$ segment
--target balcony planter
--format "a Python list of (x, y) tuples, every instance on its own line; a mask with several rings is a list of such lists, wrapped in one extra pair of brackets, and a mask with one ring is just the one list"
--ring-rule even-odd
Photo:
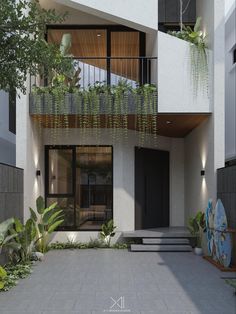
[(135, 89), (125, 84), (111, 87), (99, 85), (99, 89), (95, 86), (91, 87), (87, 90), (75, 89), (71, 91), (65, 88), (61, 91), (58, 87), (54, 88), (44, 88), (35, 89), (30, 95), (30, 114), (36, 117), (41, 126), (43, 118), (45, 127), (49, 127), (55, 129), (60, 128), (69, 127), (69, 117), (74, 116), (76, 120), (76, 127), (85, 129), (90, 128), (100, 129), (103, 121), (105, 120), (105, 127), (112, 129), (115, 133), (117, 129), (128, 130), (128, 116), (136, 116), (136, 121), (137, 129), (142, 135), (152, 130), (156, 137), (157, 124), (156, 119), (157, 113), (157, 92), (154, 86), (147, 84), (145, 86)]

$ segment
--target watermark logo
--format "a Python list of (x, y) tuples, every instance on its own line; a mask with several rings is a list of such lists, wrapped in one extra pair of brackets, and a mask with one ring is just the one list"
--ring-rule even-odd
[(125, 306), (125, 300), (124, 296), (122, 296), (117, 299), (112, 298), (114, 297), (110, 297), (111, 305), (109, 309), (103, 311), (106, 312), (117, 312), (121, 313), (124, 312), (122, 313), (126, 312), (124, 313), (130, 312), (130, 309), (127, 309)]

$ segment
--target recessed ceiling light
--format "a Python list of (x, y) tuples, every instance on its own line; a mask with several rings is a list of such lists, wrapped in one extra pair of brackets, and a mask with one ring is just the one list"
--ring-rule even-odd
[(166, 124), (172, 124), (172, 121), (168, 120), (167, 119)]

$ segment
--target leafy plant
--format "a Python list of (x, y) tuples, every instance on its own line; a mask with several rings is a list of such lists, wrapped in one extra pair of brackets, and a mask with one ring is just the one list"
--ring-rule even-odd
[(2, 267), (0, 265), (0, 290), (1, 290), (3, 289), (5, 285), (5, 281), (7, 276), (7, 274), (6, 270)]
[[(106, 127), (111, 130), (111, 136), (116, 140), (127, 138), (129, 106), (129, 104), (136, 103), (133, 107), (134, 113), (136, 117), (135, 124), (135, 128), (140, 136), (140, 147), (144, 144), (146, 134), (153, 133), (156, 140), (157, 134), (157, 89), (155, 85), (147, 84), (134, 88), (125, 80), (120, 80), (117, 85), (108, 86), (103, 82), (97, 82), (86, 90), (78, 88), (72, 88), (66, 85), (60, 86), (35, 87), (32, 92), (32, 100), (40, 123), (42, 100), (45, 107), (51, 109), (46, 112), (54, 116), (53, 122), (50, 126), (56, 134), (56, 129), (64, 127), (68, 128), (68, 119), (61, 120), (61, 116), (69, 113), (68, 109), (71, 103), (75, 109), (78, 122), (76, 119), (76, 127), (81, 128), (84, 135), (86, 136), (86, 130), (92, 128), (96, 130), (96, 134), (99, 139), (101, 124), (105, 123)], [(125, 136), (119, 134), (121, 129), (124, 131)], [(105, 117), (102, 113), (104, 107), (106, 112)]]
[(17, 233), (15, 232), (11, 234), (9, 234), (10, 229), (14, 223), (14, 218), (10, 218), (0, 223), (0, 254), (3, 248), (12, 249), (19, 249), (19, 245), (13, 239), (17, 237)]
[(0, 286), (0, 291), (7, 291), (11, 289), (13, 287), (17, 285), (19, 279), (21, 279), (25, 278), (32, 273), (32, 263), (24, 263), (20, 262), (22, 263), (12, 264), (11, 263), (4, 266), (7, 275), (5, 277), (3, 281), (4, 282), (4, 286), (1, 288)]
[(13, 261), (18, 262), (20, 261), (24, 263), (29, 262), (31, 258), (33, 246), (34, 246), (34, 242), (36, 237), (36, 230), (35, 225), (32, 219), (28, 219), (25, 224), (22, 224), (20, 220), (16, 218), (15, 217), (14, 223), (14, 227), (10, 230), (11, 234), (13, 234), (17, 233), (17, 234), (14, 239), (16, 246), (9, 249), (9, 255), (12, 260)]
[(38, 0), (23, 0), (15, 1), (9, 0), (0, 1), (0, 74), (0, 88), (6, 91), (18, 89), (23, 92), (27, 92), (25, 83), (27, 79), (28, 74), (34, 75), (41, 74), (43, 69), (47, 71), (54, 69), (58, 71), (63, 71), (68, 68), (68, 61), (61, 53), (58, 47), (45, 41), (45, 33), (48, 24), (56, 24), (65, 21), (66, 14), (59, 14), (54, 10), (46, 10), (41, 7)]
[(192, 235), (196, 237), (197, 241), (197, 247), (200, 248), (201, 248), (202, 242), (202, 235), (205, 230), (205, 215), (203, 212), (199, 211), (198, 211), (194, 217), (190, 217), (188, 223), (188, 228)]
[(183, 26), (182, 30), (178, 31), (171, 31), (167, 33), (174, 36), (180, 39), (187, 41), (191, 44), (190, 47), (191, 69), (191, 75), (194, 92), (196, 95), (200, 88), (208, 92), (209, 78), (208, 58), (207, 49), (206, 35), (201, 29), (201, 22), (202, 18), (198, 17), (195, 25), (193, 29), (189, 26)]
[(45, 204), (44, 200), (42, 196), (39, 196), (36, 201), (37, 214), (32, 208), (30, 208), (31, 218), (34, 223), (36, 232), (36, 239), (35, 243), (36, 247), (40, 252), (44, 253), (48, 250), (49, 236), (59, 225), (63, 223), (64, 219), (63, 220), (64, 215), (61, 213), (64, 211), (56, 209), (57, 204), (56, 202), (49, 206), (50, 207), (45, 208)]
[(100, 232), (100, 236), (101, 238), (108, 247), (110, 247), (111, 238), (115, 236), (115, 232), (116, 226), (114, 226), (114, 224), (113, 220), (111, 220), (103, 224), (101, 228), (103, 230)]

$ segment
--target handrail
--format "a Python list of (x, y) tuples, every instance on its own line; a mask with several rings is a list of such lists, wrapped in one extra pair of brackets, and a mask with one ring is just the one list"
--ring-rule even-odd
[(135, 57), (127, 56), (129, 57), (123, 56), (113, 56), (115, 57), (111, 56), (101, 57), (96, 56), (92, 57), (93, 56), (85, 57), (74, 57), (74, 56), (71, 58), (76, 60), (79, 59), (81, 60), (86, 59), (101, 59), (105, 60), (110, 59), (110, 60), (114, 59), (135, 60), (140, 60), (144, 59), (149, 60), (157, 60), (157, 57), (146, 57), (138, 56), (140, 57)]

